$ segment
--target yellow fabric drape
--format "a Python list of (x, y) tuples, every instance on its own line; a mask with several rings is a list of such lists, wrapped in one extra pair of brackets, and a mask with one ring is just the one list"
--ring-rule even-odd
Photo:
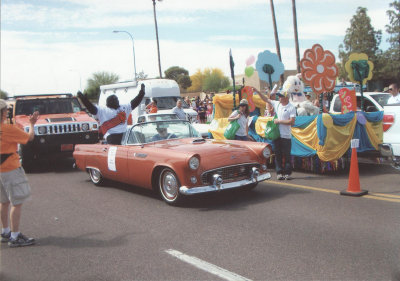
[(214, 139), (221, 140), (225, 139), (224, 134), (226, 128), (229, 124), (228, 118), (220, 118), (218, 119), (213, 119), (210, 125), (210, 126), (209, 130), (212, 135)]
[(367, 133), (371, 144), (376, 150), (379, 150), (379, 146), (377, 146), (383, 142), (383, 129), (382, 120), (381, 122), (377, 122), (373, 123), (369, 122), (366, 122), (365, 127)]
[(265, 130), (267, 122), (273, 119), (273, 117), (259, 117), (256, 122), (255, 125), (256, 133), (262, 137), (265, 137)]
[(317, 133), (317, 118), (316, 118), (305, 128), (293, 128), (292, 126), (292, 135), (303, 144), (308, 147), (315, 150), (317, 149), (319, 145), (318, 143), (319, 141)]
[[(223, 118), (227, 118), (232, 113), (233, 105), (233, 95), (231, 94), (224, 94), (222, 95), (215, 95), (213, 98), (213, 103), (215, 106), (214, 115), (214, 119)], [(253, 95), (253, 102), (258, 109), (259, 107), (261, 115), (262, 114), (264, 114), (265, 110), (266, 104), (258, 95)], [(236, 95), (236, 106), (238, 106), (240, 101), (239, 99), (239, 95)]]
[(353, 120), (349, 122), (346, 126), (340, 126), (332, 125), (332, 128), (327, 129), (327, 133), (324, 146), (318, 145), (317, 149), (317, 154), (319, 158), (323, 161), (331, 161), (339, 159), (348, 149), (350, 146), (350, 142), (353, 136), (355, 127), (357, 122), (357, 117), (358, 116), (354, 115)]

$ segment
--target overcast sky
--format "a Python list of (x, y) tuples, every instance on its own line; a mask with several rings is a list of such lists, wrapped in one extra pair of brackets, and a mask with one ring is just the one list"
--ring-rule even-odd
[[(137, 71), (143, 71), (151, 77), (158, 76), (158, 68), (152, 0), (1, 0), (1, 89), (11, 94), (76, 92), (80, 87), (85, 88), (87, 79), (96, 71), (104, 71), (116, 73), (122, 82), (133, 78), (133, 65), (132, 42), (126, 33), (112, 33), (113, 30), (124, 30), (130, 32), (134, 38)], [(186, 68), (191, 75), (198, 69), (209, 67), (219, 67), (229, 76), (229, 50), (231, 47), (234, 58), (236, 75), (243, 73), (246, 59), (251, 55), (256, 55), (266, 49), (276, 53), (269, 0), (165, 0), (156, 4), (159, 31), (162, 72), (171, 66), (177, 65)], [(366, 7), (375, 29), (381, 29), (383, 33), (382, 43), (380, 47), (384, 50), (388, 48), (385, 26), (389, 21), (386, 12), (392, 0), (296, 0), (301, 58), (305, 50), (317, 42), (337, 55), (339, 44), (343, 42), (346, 29), (350, 26), (350, 20), (359, 6)], [(283, 63), (286, 69), (296, 69), (291, 0), (274, 0)]]

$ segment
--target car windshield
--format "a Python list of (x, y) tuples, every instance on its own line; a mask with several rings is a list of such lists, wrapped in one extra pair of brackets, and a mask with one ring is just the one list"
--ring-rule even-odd
[(182, 100), (182, 107), (185, 108), (189, 108), (189, 107), (180, 97), (174, 96), (169, 96), (165, 97), (155, 97), (152, 99), (157, 101), (157, 108), (160, 110), (167, 109), (171, 109), (175, 107), (176, 105), (177, 99)]
[(387, 94), (384, 93), (380, 94), (375, 94), (370, 96), (379, 104), (383, 107), (383, 106), (387, 105), (388, 99), (390, 98), (390, 94)]
[(35, 99), (17, 100), (15, 114), (18, 115), (29, 115), (36, 111), (38, 111), (40, 115), (48, 114), (71, 113), (78, 112), (82, 110), (77, 98), (48, 98), (44, 99)]
[(148, 120), (149, 122), (156, 121), (162, 121), (173, 120), (177, 120), (179, 119), (176, 114), (161, 114), (159, 115), (150, 115), (148, 116)]
[(167, 121), (151, 122), (139, 124), (135, 125), (132, 129), (129, 135), (127, 142), (128, 144), (147, 143), (160, 141), (168, 139), (179, 139), (186, 138), (199, 137), (198, 133), (193, 129), (189, 122), (179, 120), (175, 121)]

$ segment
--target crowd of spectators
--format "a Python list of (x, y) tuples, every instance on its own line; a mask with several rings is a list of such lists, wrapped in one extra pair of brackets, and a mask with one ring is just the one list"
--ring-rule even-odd
[(213, 104), (212, 102), (213, 94), (209, 95), (211, 96), (207, 95), (203, 98), (205, 99), (201, 99), (200, 96), (195, 97), (191, 98), (187, 97), (183, 101), (191, 108), (196, 111), (197, 111), (199, 120), (197, 120), (201, 123), (205, 123), (210, 122), (212, 118)]

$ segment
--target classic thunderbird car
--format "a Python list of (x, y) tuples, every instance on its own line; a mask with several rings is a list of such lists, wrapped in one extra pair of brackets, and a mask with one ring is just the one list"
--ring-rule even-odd
[(268, 144), (252, 142), (227, 140), (207, 140), (200, 138), (189, 122), (181, 120), (160, 121), (139, 123), (133, 126), (128, 126), (127, 130), (120, 145), (97, 144), (87, 145), (77, 145), (73, 155), (78, 168), (89, 173), (91, 181), (96, 185), (101, 185), (105, 179), (109, 179), (159, 191), (164, 201), (172, 205), (176, 204), (183, 199), (185, 195), (189, 195), (242, 187), (246, 189), (252, 189), (261, 181), (267, 180), (271, 177), (267, 170), (266, 161), (270, 156), (271, 151)]

